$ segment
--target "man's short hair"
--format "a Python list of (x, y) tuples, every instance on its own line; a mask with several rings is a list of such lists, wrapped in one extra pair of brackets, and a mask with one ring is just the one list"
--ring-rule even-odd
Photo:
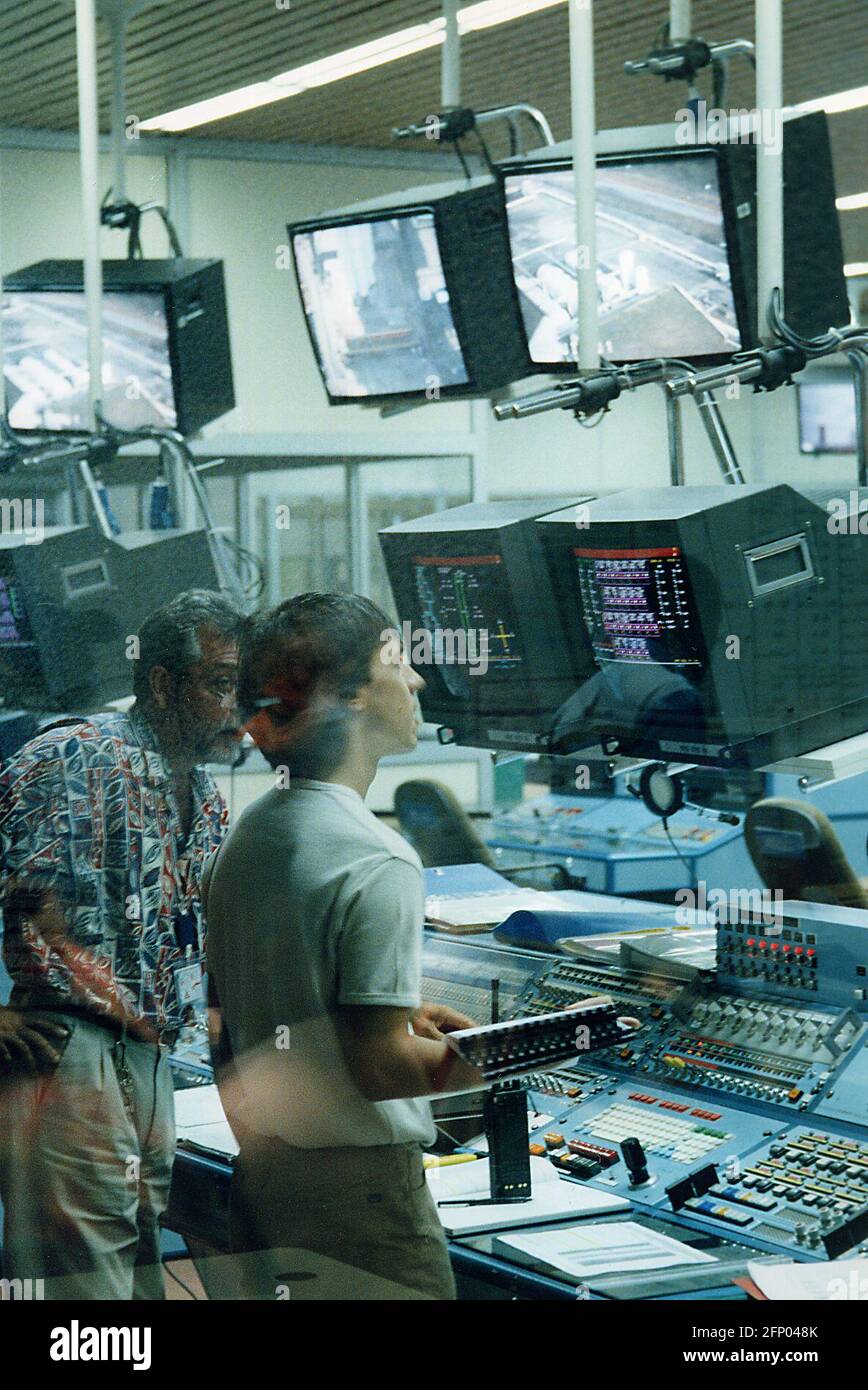
[(223, 639), (240, 643), (246, 620), (231, 600), (217, 591), (194, 589), (180, 593), (168, 603), (152, 612), (143, 622), (138, 633), (138, 658), (134, 665), (133, 692), (137, 699), (147, 703), (150, 698), (149, 674), (154, 667), (162, 666), (177, 678), (182, 678), (201, 657), (200, 634), (206, 630)]
[(320, 778), (338, 766), (344, 756), (349, 715), (347, 704), (371, 678), (371, 661), (392, 629), (389, 619), (371, 600), (355, 594), (309, 592), (292, 597), (252, 621), (243, 645), (239, 683), (239, 703), (247, 719), (268, 699), (279, 699), (279, 717), (274, 726), (279, 735), (279, 751), (263, 747), (263, 753), (273, 766), (286, 764), (295, 776)]

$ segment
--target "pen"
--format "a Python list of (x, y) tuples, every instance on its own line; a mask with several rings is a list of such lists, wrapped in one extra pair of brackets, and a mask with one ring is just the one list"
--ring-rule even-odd
[(437, 1207), (465, 1207), (481, 1205), (500, 1205), (524, 1203), (532, 1200), (532, 1196), (512, 1196), (514, 1197), (496, 1198), (489, 1197), (476, 1199), (455, 1199), (437, 1201)]
[(443, 1166), (447, 1166), (474, 1161), (482, 1156), (474, 1153), (459, 1153), (457, 1154), (443, 1156), (425, 1155), (423, 1159), (423, 1164), (426, 1169)]

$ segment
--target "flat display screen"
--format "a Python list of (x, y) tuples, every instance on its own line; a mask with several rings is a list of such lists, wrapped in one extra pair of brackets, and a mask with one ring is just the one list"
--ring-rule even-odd
[(601, 664), (618, 663), (672, 667), (699, 675), (703, 666), (701, 642), (690, 585), (680, 549), (674, 546), (651, 549), (574, 549), (584, 619), (590, 635), (596, 660)]
[[(88, 429), (89, 374), (85, 296), (81, 291), (30, 290), (5, 292), (2, 303), (6, 408), (10, 425), (18, 430), (75, 431)], [(103, 301), (102, 411), (111, 424), (127, 430), (150, 426), (175, 428), (177, 420), (165, 308), (162, 292), (105, 291)]]
[(29, 646), (33, 645), (33, 634), (25, 611), (17, 581), (10, 577), (0, 574), (0, 648), (9, 648)]
[[(600, 352), (615, 363), (661, 356), (693, 359), (726, 355), (742, 347), (732, 282), (717, 161), (714, 155), (699, 152), (599, 162), (597, 169), (597, 282), (600, 318)], [(574, 364), (578, 359), (578, 312), (575, 198), (571, 166), (505, 174), (505, 194), (514, 275), (531, 358), (540, 367)]]
[(326, 388), (332, 400), (347, 400), (406, 394), (427, 394), (435, 400), (434, 391), (470, 384), (454, 319), (441, 258), (433, 212), (420, 212), (297, 232), (292, 239), (303, 305)]
[(459, 556), (418, 555), (412, 557), (413, 580), (422, 627), (429, 634), (429, 657), (450, 693), (460, 699), (481, 695), (485, 688), (519, 671), (525, 661), (503, 556), (495, 553)]
[(857, 424), (854, 382), (845, 379), (824, 381), (806, 379), (798, 383), (800, 447), (803, 454), (854, 454), (857, 449)]

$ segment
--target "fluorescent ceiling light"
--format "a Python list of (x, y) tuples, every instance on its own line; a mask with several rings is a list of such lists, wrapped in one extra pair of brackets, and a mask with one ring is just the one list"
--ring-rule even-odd
[(868, 86), (862, 86), (820, 98), (800, 103), (790, 109), (800, 114), (823, 111), (829, 114), (834, 114), (857, 109), (868, 106)]
[(281, 96), (293, 95), (311, 88), (331, 83), (435, 46), (444, 42), (445, 21), (440, 18), (425, 24), (411, 27), (277, 75), (269, 81), (281, 89)]
[(868, 276), (868, 262), (856, 262), (844, 265), (844, 273), (847, 278), (856, 278)]
[(480, 2), (463, 7), (458, 12), (458, 20), (459, 32), (464, 34), (481, 30), (563, 4), (565, 0), (480, 0)]
[(203, 100), (140, 123), (140, 129), (173, 132), (181, 131), (259, 107), (281, 99), (281, 95), (268, 81), (240, 88), (210, 99)]
[[(367, 71), (404, 57), (442, 45), (445, 38), (445, 19), (440, 18), (404, 29), (277, 75), (266, 81), (237, 89), (216, 97), (197, 102), (141, 122), (139, 129), (178, 132), (285, 99), (296, 94)], [(459, 31), (464, 34), (481, 30), (563, 4), (566, 0), (479, 0), (458, 10)]]
[(842, 196), (836, 199), (836, 205), (839, 211), (845, 211), (863, 209), (868, 208), (868, 191), (859, 194)]

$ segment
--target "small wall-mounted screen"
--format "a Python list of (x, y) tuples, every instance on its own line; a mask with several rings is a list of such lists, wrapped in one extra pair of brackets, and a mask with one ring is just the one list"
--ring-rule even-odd
[(854, 454), (857, 449), (857, 427), (855, 389), (852, 380), (832, 376), (830, 380), (804, 379), (798, 383), (800, 442), (801, 452), (807, 454)]

